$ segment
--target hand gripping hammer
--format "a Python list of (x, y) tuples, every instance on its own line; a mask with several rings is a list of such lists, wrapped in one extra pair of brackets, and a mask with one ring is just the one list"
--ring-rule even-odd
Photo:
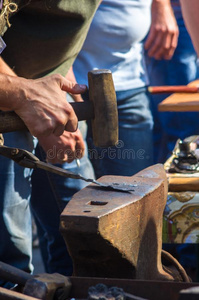
[[(116, 98), (112, 75), (111, 70), (102, 69), (100, 70), (93, 70), (88, 73), (89, 97), (89, 101), (82, 102), (78, 102), (70, 103), (72, 106), (76, 114), (79, 121), (91, 119), (94, 145), (98, 147), (107, 147), (112, 146), (116, 144), (118, 140), (118, 115)], [(27, 129), (24, 123), (15, 112), (0, 112), (0, 133), (4, 133), (9, 132)]]

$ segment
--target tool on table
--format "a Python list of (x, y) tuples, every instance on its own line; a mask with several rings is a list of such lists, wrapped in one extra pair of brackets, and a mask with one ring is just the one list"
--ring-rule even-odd
[(173, 94), (163, 100), (158, 106), (158, 110), (162, 112), (166, 111), (175, 112), (188, 112), (199, 111), (199, 80), (195, 80), (187, 85), (188, 86), (180, 87), (176, 87), (176, 89), (171, 91), (171, 90), (166, 92), (174, 93)]
[(150, 86), (149, 85), (148, 90), (151, 94), (155, 94), (172, 93), (199, 93), (199, 85), (195, 86), (191, 86), (181, 85), (182, 86), (178, 85), (180, 86)]
[(129, 192), (134, 191), (134, 189), (135, 185), (128, 184), (122, 183), (121, 184), (115, 183), (108, 184), (102, 183), (96, 180), (84, 177), (80, 174), (65, 170), (61, 168), (45, 162), (40, 161), (36, 156), (29, 152), (25, 150), (17, 148), (13, 148), (2, 145), (0, 145), (0, 155), (2, 155), (8, 158), (13, 160), (20, 165), (24, 167), (35, 169), (39, 168), (47, 171), (52, 172), (57, 174), (68, 178), (79, 179), (83, 180), (87, 182), (93, 183), (103, 188), (107, 189), (120, 191), (125, 192)]
[(182, 140), (178, 139), (175, 146), (174, 151), (173, 149), (172, 154), (165, 163), (165, 169), (167, 173), (168, 178), (169, 192), (174, 192), (195, 191), (199, 192), (199, 151), (198, 153), (199, 136), (191, 136)]
[[(79, 121), (83, 120), (87, 120), (91, 119), (92, 123), (92, 128), (93, 138), (94, 144), (98, 147), (106, 147), (115, 145), (118, 141), (118, 116), (116, 96), (111, 71), (105, 69), (101, 69), (88, 72), (89, 96), (89, 101), (81, 102), (76, 102), (70, 103), (74, 110), (76, 114)], [(0, 112), (0, 133), (4, 133), (9, 132), (27, 129), (27, 128), (23, 122), (16, 113), (12, 112)]]
[(0, 261), (0, 278), (11, 282), (19, 285), (23, 287), (23, 294), (31, 296), (37, 299), (52, 300), (62, 300), (67, 299), (72, 285), (69, 278), (60, 274), (56, 273), (52, 274), (39, 274), (34, 276), (30, 274), (12, 266)]
[(191, 142), (189, 141), (183, 140), (179, 140), (178, 143), (177, 150), (174, 152), (173, 150), (172, 162), (168, 171), (170, 173), (194, 173), (199, 172), (199, 161), (197, 156), (193, 150), (191, 148)]

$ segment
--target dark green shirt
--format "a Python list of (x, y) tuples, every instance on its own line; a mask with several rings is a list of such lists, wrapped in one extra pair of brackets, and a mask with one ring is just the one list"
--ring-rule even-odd
[(2, 55), (4, 59), (8, 64), (15, 71), (18, 76), (22, 76), (28, 78), (38, 78), (53, 73), (58, 73), (65, 75), (76, 57), (82, 46), (91, 22), (100, 0), (32, 0), (29, 4), (25, 5), (26, 1), (18, 1), (19, 5), (19, 9), (17, 13), (10, 18), (11, 27), (6, 32), (3, 37), (7, 45)]

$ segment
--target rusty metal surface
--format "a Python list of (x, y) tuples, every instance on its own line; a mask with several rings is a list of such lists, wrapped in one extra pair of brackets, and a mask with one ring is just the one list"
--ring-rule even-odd
[(71, 283), (69, 277), (64, 276), (58, 273), (51, 274), (43, 273), (44, 274), (39, 274), (34, 276), (34, 278), (28, 280), (25, 285), (23, 291), (25, 295), (33, 296), (33, 297), (45, 300), (52, 300), (65, 299), (67, 298), (71, 288)]
[(61, 230), (74, 263), (74, 271), (76, 276), (97, 277), (122, 278), (151, 279), (156, 280), (172, 280), (173, 278), (167, 273), (163, 271), (161, 261), (162, 233), (162, 217), (164, 208), (166, 203), (167, 189), (167, 180), (165, 172), (162, 165), (157, 165), (148, 168), (131, 177), (117, 176), (103, 176), (99, 181), (108, 183), (113, 182), (137, 185), (134, 192), (127, 193), (123, 193), (111, 191), (103, 191), (91, 185), (76, 193), (63, 212), (61, 216)]
[[(87, 299), (88, 293), (88, 289), (92, 286), (102, 283), (110, 287), (118, 287), (123, 289), (125, 293), (129, 293), (138, 297), (141, 297), (150, 300), (179, 300), (180, 291), (183, 290), (194, 287), (199, 287), (199, 283), (185, 283), (161, 281), (145, 281), (141, 280), (119, 279), (96, 278), (76, 277), (69, 277), (72, 284), (72, 287), (68, 297), (66, 299), (76, 298), (76, 300), (81, 299)], [(2, 288), (0, 288), (0, 299), (5, 300), (38, 300), (38, 298), (27, 296), (20, 293)]]
[(179, 292), (184, 289), (195, 287), (199, 286), (199, 283), (189, 283), (161, 281), (145, 281), (141, 280), (121, 279), (94, 278), (78, 277), (71, 277), (72, 288), (70, 294), (69, 293), (70, 298), (81, 299), (87, 299), (88, 289), (90, 286), (94, 286), (99, 283), (107, 284), (105, 285), (110, 286), (116, 286), (122, 288), (126, 293), (130, 293), (139, 297), (142, 297), (146, 299), (153, 300), (178, 300), (179, 296)]

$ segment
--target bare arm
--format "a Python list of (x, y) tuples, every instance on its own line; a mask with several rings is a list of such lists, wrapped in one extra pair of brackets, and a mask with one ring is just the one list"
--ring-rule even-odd
[(1, 89), (0, 92), (0, 108), (4, 110), (8, 108), (15, 111), (25, 123), (28, 128), (33, 135), (37, 136), (43, 135), (47, 136), (51, 134), (58, 136), (62, 134), (64, 130), (73, 131), (77, 130), (77, 118), (70, 104), (66, 100), (66, 92), (80, 94), (85, 88), (69, 81), (60, 75), (53, 75), (35, 80), (28, 80), (20, 77), (16, 77), (3, 74), (0, 74)]
[(175, 50), (177, 46), (179, 32), (175, 17), (169, 0), (153, 0), (152, 5), (152, 11), (151, 13), (152, 17), (152, 21), (150, 29), (149, 34), (145, 43), (145, 48), (148, 52), (148, 55), (157, 59), (169, 59), (172, 57)]
[(4, 60), (0, 57), (0, 73), (7, 74), (7, 75), (16, 76), (15, 72), (6, 64)]
[(70, 104), (66, 100), (66, 92), (77, 94), (83, 93), (86, 89), (86, 86), (81, 86), (74, 82), (68, 80), (60, 75), (53, 75), (35, 80), (29, 80), (17, 76), (11, 68), (0, 58), (0, 80), (1, 84), (0, 97), (0, 110), (14, 110), (23, 120), (32, 134), (38, 137), (43, 135), (46, 136), (53, 134), (57, 136), (61, 135), (64, 130), (73, 131), (77, 130), (77, 118)]
[(198, 18), (199, 12), (199, 1), (197, 0), (180, 0), (182, 8), (182, 11), (186, 26), (192, 39), (195, 49), (199, 57), (199, 16)]
[[(63, 130), (75, 131), (77, 127), (77, 120), (72, 108), (66, 100), (66, 95), (65, 91), (73, 93), (77, 92), (78, 94), (86, 89), (86, 87), (81, 88), (81, 86), (77, 85), (75, 79), (71, 77), (72, 81), (70, 81), (59, 75), (55, 75), (35, 80), (28, 80), (17, 76), (11, 68), (0, 57), (0, 80), (1, 84), (0, 97), (0, 110), (14, 110), (23, 120), (32, 134), (38, 137), (40, 143), (44, 150), (48, 153), (51, 148), (55, 149), (53, 157), (48, 157), (48, 160), (53, 163), (65, 161), (71, 162), (73, 159), (82, 157), (84, 153), (84, 143), (81, 134), (79, 130), (73, 133), (68, 132)], [(59, 125), (58, 121), (62, 122)], [(64, 126), (65, 122), (68, 124)], [(52, 123), (56, 121), (58, 123)]]

